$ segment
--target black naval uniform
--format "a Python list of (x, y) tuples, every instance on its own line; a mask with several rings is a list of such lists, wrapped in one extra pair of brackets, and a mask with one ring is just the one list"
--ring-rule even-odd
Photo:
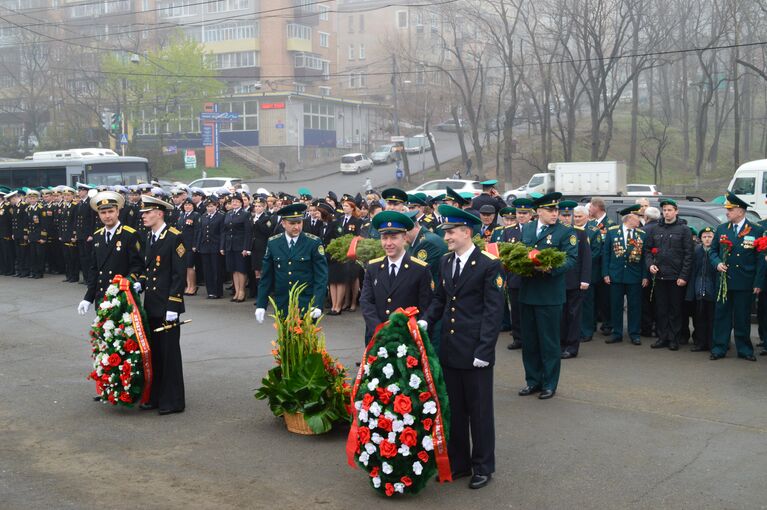
[(93, 242), (92, 237), (95, 230), (96, 215), (90, 205), (90, 197), (78, 203), (75, 210), (74, 231), (76, 239), (79, 258), (80, 267), (83, 273), (84, 279), (87, 283), (90, 277), (89, 272), (92, 266), (93, 246)]
[(66, 278), (64, 281), (75, 283), (79, 281), (80, 265), (75, 232), (75, 217), (77, 206), (74, 202), (66, 203), (62, 204), (60, 212), (58, 216), (58, 224), (59, 234), (63, 249), (63, 254)]
[(44, 222), (45, 228), (48, 234), (45, 249), (45, 259), (48, 270), (51, 274), (64, 274), (62, 245), (59, 239), (58, 222), (58, 218), (61, 208), (61, 203), (50, 202), (43, 205)]
[(592, 259), (588, 235), (583, 227), (573, 226), (578, 245), (578, 251), (576, 263), (565, 275), (566, 300), (563, 310), (560, 337), (560, 343), (563, 354), (567, 352), (569, 357), (576, 357), (579, 349), (581, 335), (582, 315), (582, 308), (584, 300), (588, 291), (580, 288), (581, 283), (591, 283)]
[(421, 315), (427, 312), (432, 299), (432, 284), (431, 275), (427, 263), (404, 253), (398, 269), (392, 278), (391, 261), (386, 257), (382, 257), (371, 260), (367, 266), (360, 299), (360, 303), (366, 327), (365, 340), (365, 346), (369, 341), (376, 327), (387, 320), (392, 313), (399, 308), (417, 307)]
[(10, 202), (5, 201), (0, 206), (0, 274), (11, 277), (14, 273), (15, 261), (15, 255), (12, 234), (12, 215)]
[(186, 251), (181, 239), (181, 233), (175, 228), (166, 225), (153, 242), (153, 232), (149, 232), (144, 250), (144, 268), (140, 279), (145, 292), (144, 304), (149, 324), (149, 338), (152, 355), (153, 379), (150, 398), (151, 407), (159, 407), (160, 412), (183, 411), (185, 402), (182, 362), (180, 347), (180, 327), (174, 327), (164, 332), (154, 333), (154, 329), (166, 325), (166, 312), (171, 311), (180, 314), (185, 312), (183, 294), (186, 284), (186, 265), (183, 259)]
[(16, 267), (15, 276), (20, 277), (25, 277), (29, 276), (30, 270), (29, 245), (26, 233), (27, 213), (27, 204), (21, 200), (17, 205), (11, 207), (12, 217), (11, 226), (12, 224), (12, 235), (14, 243), (15, 259)]
[(135, 230), (130, 226), (118, 224), (113, 234), (109, 234), (109, 241), (107, 241), (107, 229), (103, 227), (94, 232), (94, 246), (93, 264), (89, 272), (90, 278), (87, 282), (87, 289), (84, 300), (93, 303), (100, 302), (105, 292), (111, 283), (114, 276), (118, 275), (138, 281), (140, 275), (143, 269), (143, 261), (140, 241)]
[(208, 297), (222, 298), (223, 294), (223, 284), (222, 263), (220, 253), (219, 253), (223, 228), (224, 214), (217, 211), (212, 215), (206, 213), (200, 217), (199, 227), (197, 233), (197, 238), (194, 245), (202, 260), (203, 270), (205, 277), (206, 290)]
[[(447, 254), (441, 260), (442, 279), (425, 319), (431, 325), (441, 320), (443, 324), (439, 356), (451, 405), (451, 433), (448, 446), (451, 468), (454, 473), (472, 470), (475, 475), (491, 475), (495, 470), (495, 440), (493, 402), (493, 367), (495, 359), (495, 348), (501, 324), (503, 301), (503, 272), (498, 258), (472, 247), (472, 252), (455, 279), (455, 253)], [(486, 368), (475, 368), (473, 364), (475, 358), (490, 363)]]
[(45, 225), (44, 213), (45, 213), (44, 207), (39, 203), (27, 207), (27, 224), (25, 232), (29, 243), (29, 259), (30, 277), (35, 278), (42, 278), (45, 268), (45, 251), (48, 234)]

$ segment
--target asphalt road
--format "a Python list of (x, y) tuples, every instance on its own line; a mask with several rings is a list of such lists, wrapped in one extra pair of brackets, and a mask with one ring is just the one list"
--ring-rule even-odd
[[(251, 394), (272, 363), (269, 351), (274, 332), (271, 324), (255, 324), (252, 305), (190, 297), (182, 339), (187, 397), (187, 412), (162, 417), (152, 412), (114, 408), (91, 401), (93, 386), (86, 378), (90, 366), (87, 330), (93, 316), (80, 317), (74, 312), (85, 287), (60, 283), (58, 276), (35, 280), (0, 278), (0, 509), (160, 508), (324, 508), (331, 509), (378, 508), (382, 500), (369, 487), (365, 474), (345, 465), (345, 428), (320, 437), (294, 436)], [(678, 508), (765, 508), (767, 457), (767, 358), (754, 363), (731, 358), (711, 363), (706, 354), (650, 350), (647, 338), (640, 348), (629, 344), (605, 345), (600, 338), (582, 348), (580, 358), (564, 362), (559, 390), (554, 400), (544, 401), (515, 395), (523, 380), (520, 351), (507, 351), (508, 334), (502, 334), (498, 345), (495, 390), (498, 471), (488, 488), (470, 491), (464, 480), (445, 485), (431, 484), (420, 495), (397, 501), (397, 508), (509, 508), (532, 509), (571, 508), (639, 509)], [(329, 350), (349, 366), (361, 355), (363, 325), (359, 312), (323, 319)]]

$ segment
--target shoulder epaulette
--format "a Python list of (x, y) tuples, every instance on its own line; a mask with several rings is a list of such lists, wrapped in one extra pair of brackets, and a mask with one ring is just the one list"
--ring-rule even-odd
[(175, 235), (179, 235), (182, 233), (174, 227), (169, 227), (169, 229), (168, 230)]
[(620, 229), (620, 226), (618, 225), (613, 225), (615, 226), (611, 226), (607, 229), (610, 230), (615, 230)]
[(304, 233), (306, 236), (307, 237), (314, 240), (320, 240), (320, 238), (315, 235), (310, 233), (304, 232)]
[(136, 233), (136, 230), (130, 226), (124, 225), (123, 228), (124, 231), (131, 233)]
[(483, 254), (492, 260), (494, 260), (498, 259), (498, 257), (488, 252), (483, 250), (482, 253)]
[(372, 259), (368, 262), (371, 264), (375, 264), (379, 263), (383, 261), (385, 257), (377, 257), (379, 258)]
[(585, 231), (585, 228), (584, 227), (574, 226), (572, 227), (576, 230), (583, 231)]
[(269, 240), (270, 241), (274, 240), (282, 236), (284, 234), (278, 233), (280, 234), (276, 234), (270, 237)]
[(419, 265), (427, 267), (428, 265), (426, 262), (416, 257), (411, 257), (411, 261)]
[(96, 234), (100, 234), (104, 232), (105, 228), (106, 227), (102, 227), (98, 229), (93, 233)]
[(636, 230), (641, 233), (645, 233), (645, 231), (641, 229), (637, 228)]

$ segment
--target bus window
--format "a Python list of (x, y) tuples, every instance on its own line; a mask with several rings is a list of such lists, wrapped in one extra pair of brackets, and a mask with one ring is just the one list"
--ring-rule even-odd
[(137, 184), (141, 182), (148, 182), (149, 178), (148, 165), (143, 162), (109, 162), (111, 163), (91, 164), (86, 165), (87, 178), (87, 182), (93, 185), (101, 185), (112, 186), (118, 184), (130, 185)]

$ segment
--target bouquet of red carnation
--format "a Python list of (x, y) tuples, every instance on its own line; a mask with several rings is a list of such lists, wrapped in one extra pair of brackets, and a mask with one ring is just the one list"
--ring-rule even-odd
[(754, 243), (754, 248), (755, 248), (757, 252), (762, 252), (766, 250), (767, 248), (767, 236), (765, 236), (758, 238)]
[[(720, 256), (722, 263), (726, 265), (733, 248), (733, 243), (724, 234), (720, 236), (719, 243)], [(727, 273), (723, 271), (720, 275), (720, 283), (717, 297), (717, 301), (724, 303), (727, 299)]]
[[(652, 284), (650, 298), (651, 303), (653, 299), (653, 298), (656, 279), (657, 274), (653, 274), (652, 280)], [(653, 247), (650, 251), (652, 255), (654, 260), (653, 261), (655, 264), (655, 259), (659, 253), (659, 249), (657, 247)]]

